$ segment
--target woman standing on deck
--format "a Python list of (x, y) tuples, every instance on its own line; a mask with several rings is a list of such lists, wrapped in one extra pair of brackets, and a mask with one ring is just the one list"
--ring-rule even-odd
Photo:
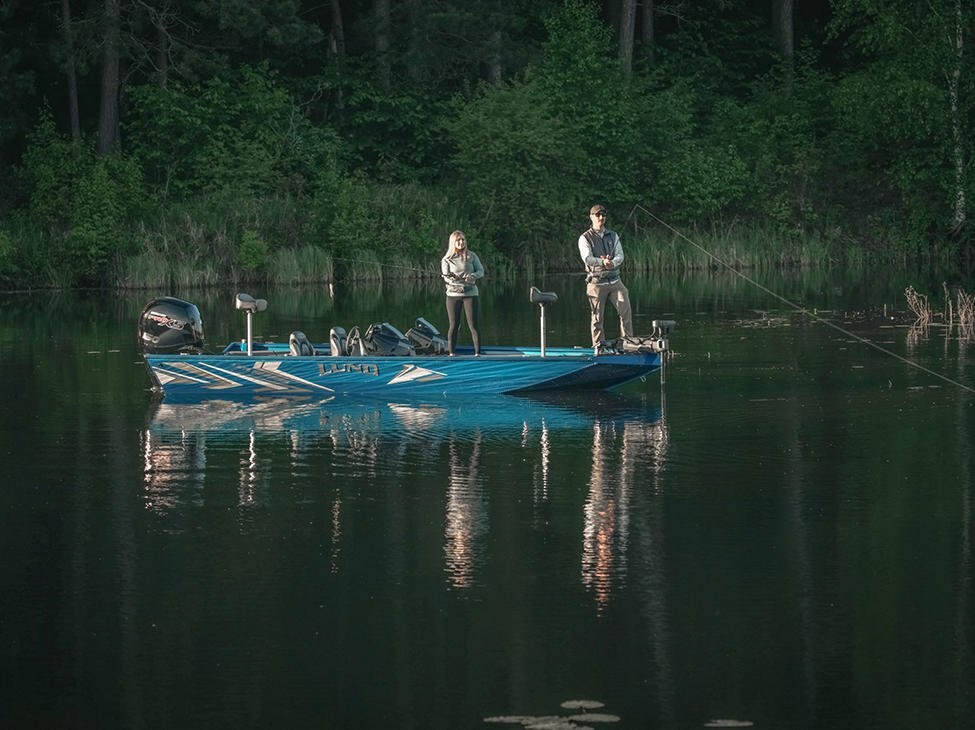
[(449, 323), (448, 334), (448, 353), (453, 356), (460, 324), (460, 312), (463, 307), (468, 327), (471, 333), (475, 356), (480, 355), (479, 320), (479, 301), (476, 280), (484, 276), (484, 268), (477, 255), (467, 248), (466, 234), (458, 230), (450, 234), (447, 251), (441, 262), (441, 271), (446, 287), (446, 306)]

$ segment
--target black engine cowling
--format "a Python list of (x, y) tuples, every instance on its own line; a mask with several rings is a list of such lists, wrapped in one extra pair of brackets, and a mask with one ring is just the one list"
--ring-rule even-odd
[(205, 344), (202, 318), (196, 305), (174, 297), (161, 297), (152, 300), (144, 307), (139, 319), (138, 336), (140, 349), (145, 353), (158, 354), (197, 353), (201, 352)]
[(440, 354), (447, 352), (448, 346), (447, 341), (435, 326), (421, 316), (415, 319), (415, 325), (406, 332), (406, 337), (417, 352), (424, 351)]
[(408, 356), (413, 354), (413, 350), (408, 339), (394, 325), (385, 322), (371, 324), (362, 338), (364, 349), (364, 354), (382, 356)]

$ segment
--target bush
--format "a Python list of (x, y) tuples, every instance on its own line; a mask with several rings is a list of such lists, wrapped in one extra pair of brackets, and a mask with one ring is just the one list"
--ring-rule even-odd
[(269, 249), (267, 242), (255, 230), (249, 229), (243, 232), (239, 250), (239, 262), (243, 270), (251, 274), (263, 270), (267, 264)]
[(34, 222), (48, 230), (62, 229), (68, 224), (78, 183), (95, 163), (94, 146), (89, 142), (75, 142), (64, 137), (57, 132), (50, 110), (44, 109), (41, 114), (38, 124), (28, 136), (28, 145), (23, 156), (20, 171), (29, 188), (29, 211)]
[(461, 108), (455, 121), (449, 127), (457, 149), (454, 163), (474, 208), (480, 210), (499, 237), (500, 245), (514, 258), (518, 258), (526, 239), (561, 235), (559, 222), (577, 216), (582, 204), (583, 184), (571, 182), (577, 178), (585, 178), (585, 155), (575, 142), (573, 132), (552, 107), (538, 84), (528, 81), (484, 88), (479, 96)]
[(401, 82), (389, 89), (378, 86), (368, 74), (352, 75), (346, 88), (343, 107), (335, 111), (335, 122), (349, 142), (356, 170), (377, 180), (396, 184), (420, 179), (427, 180), (438, 178), (449, 156), (448, 147), (443, 144), (442, 118), (444, 113), (443, 99), (428, 88), (417, 88)]
[(585, 0), (567, 0), (561, 10), (553, 14), (546, 22), (548, 37), (543, 47), (544, 57), (537, 70), (539, 83), (548, 108), (558, 115), (566, 127), (566, 162), (572, 166), (572, 173), (580, 200), (624, 201), (634, 199), (643, 148), (637, 121), (640, 103), (630, 79), (624, 75), (618, 60), (612, 29), (601, 20), (597, 6)]
[(437, 189), (414, 185), (381, 184), (354, 178), (333, 181), (329, 187), (315, 196), (310, 205), (312, 212), (311, 236), (319, 246), (332, 253), (336, 261), (346, 263), (362, 258), (364, 251), (371, 251), (384, 260), (416, 261), (437, 271), (450, 232), (456, 229), (465, 230), (473, 242), (477, 241), (479, 254), (491, 245), (480, 224), (471, 219), (464, 208)]
[(99, 285), (109, 281), (116, 258), (127, 251), (129, 240), (124, 232), (126, 223), (142, 213), (145, 198), (140, 170), (134, 161), (119, 153), (103, 158), (97, 156), (90, 141), (71, 142), (56, 132), (51, 116), (48, 112), (43, 114), (37, 127), (31, 135), (29, 145), (23, 159), (22, 173), (29, 186), (29, 210), (31, 220), (49, 236), (54, 247), (63, 249), (56, 264), (63, 265), (78, 284)]
[(743, 195), (747, 180), (747, 172), (744, 164), (733, 148), (707, 148), (698, 143), (687, 142), (680, 151), (661, 166), (659, 184), (660, 194), (670, 201), (679, 211), (678, 217), (685, 221), (706, 218), (714, 214)]
[(19, 271), (19, 267), (16, 261), (14, 245), (8, 232), (4, 229), (0, 229), (0, 283), (7, 284), (16, 281)]
[(344, 145), (330, 128), (313, 126), (266, 65), (236, 69), (198, 85), (187, 86), (174, 83), (164, 88), (153, 85), (136, 86), (129, 91), (132, 107), (125, 124), (132, 152), (162, 194), (184, 195), (195, 192), (245, 194), (285, 192), (301, 193), (312, 187), (322, 171), (338, 171), (344, 167)]

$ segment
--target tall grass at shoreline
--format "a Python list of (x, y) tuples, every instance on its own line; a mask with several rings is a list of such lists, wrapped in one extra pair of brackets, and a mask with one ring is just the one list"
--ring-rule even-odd
[(515, 267), (448, 196), (415, 185), (381, 186), (362, 182), (336, 199), (326, 202), (306, 200), (304, 205), (276, 198), (236, 200), (212, 199), (206, 206), (199, 201), (173, 205), (139, 224), (131, 236), (136, 253), (118, 259), (116, 287), (132, 289), (190, 285), (202, 286), (254, 283), (278, 286), (345, 281), (394, 281), (440, 279), (440, 262), (450, 230), (466, 230), (493, 278), (513, 276)]
[(335, 261), (327, 252), (320, 248), (313, 246), (301, 246), (300, 248), (283, 250), (276, 254), (271, 261), (267, 278), (271, 281), (280, 284), (301, 284), (333, 281), (335, 276)]
[(71, 287), (73, 271), (65, 263), (67, 258), (64, 243), (54, 238), (23, 214), (16, 214), (0, 219), (0, 290), (66, 289)]
[[(162, 204), (130, 225), (121, 239), (129, 242), (114, 257), (113, 275), (107, 285), (120, 289), (157, 289), (245, 284), (296, 285), (338, 281), (405, 281), (439, 279), (439, 265), (450, 230), (464, 229), (493, 280), (581, 271), (576, 241), (577, 231), (571, 230), (557, 240), (533, 240), (525, 246), (497, 239), (451, 194), (423, 186), (351, 183), (333, 196), (306, 197), (287, 195), (243, 198), (218, 195)], [(920, 253), (895, 244), (863, 246), (836, 230), (803, 233), (743, 223), (690, 227), (678, 233), (654, 220), (632, 218), (620, 223), (629, 272), (714, 270), (727, 266), (741, 270), (831, 266), (862, 267), (903, 263), (909, 259), (946, 263), (952, 259), (952, 245)], [(64, 234), (38, 228), (24, 215), (0, 221), (0, 289), (69, 288), (74, 285)]]
[[(209, 286), (231, 282), (291, 285), (345, 281), (401, 281), (439, 278), (440, 247), (424, 259), (414, 253), (380, 252), (360, 247), (340, 256), (312, 244), (273, 250), (263, 271), (245, 272), (233, 258), (217, 255), (209, 261), (203, 253), (226, 246), (220, 232), (209, 245), (192, 246), (180, 256), (171, 256), (173, 251), (137, 254), (125, 260), (118, 285), (123, 288), (156, 288), (172, 280), (180, 285)], [(683, 235), (666, 232), (623, 235), (627, 271), (633, 272), (714, 270), (729, 267), (737, 270), (807, 268), (826, 268), (839, 264), (855, 268), (886, 262), (901, 263), (900, 257), (887, 258), (857, 248), (838, 252), (820, 236), (790, 237), (767, 230), (740, 228), (722, 231), (691, 231)], [(527, 257), (517, 264), (491, 246), (478, 251), (491, 278), (500, 279), (520, 274), (530, 277), (582, 270), (574, 242), (549, 246), (556, 254)], [(186, 222), (184, 231), (191, 242), (198, 234), (198, 227)]]
[(777, 231), (754, 228), (735, 227), (726, 229), (692, 230), (682, 234), (665, 231), (656, 233), (644, 230), (623, 240), (629, 268), (645, 271), (656, 270), (665, 271), (711, 269), (729, 267), (733, 269), (765, 269), (827, 266), (833, 259), (828, 245), (821, 237), (814, 235), (805, 236), (801, 239), (785, 235)]

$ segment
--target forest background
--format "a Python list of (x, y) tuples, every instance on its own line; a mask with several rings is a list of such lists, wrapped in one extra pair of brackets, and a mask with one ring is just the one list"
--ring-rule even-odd
[(463, 229), (492, 272), (577, 270), (576, 242), (594, 200), (609, 205), (612, 226), (623, 233), (630, 268), (710, 266), (675, 230), (736, 265), (825, 265), (918, 260), (971, 269), (973, 238), (966, 207), (972, 195), (973, 54), (967, 51), (975, 10), (959, 0), (641, 0), (325, 0), (4, 0), (0, 6), (0, 289), (99, 286), (154, 288), (247, 281), (293, 283), (330, 280), (338, 274), (360, 277), (435, 275), (450, 230)]

